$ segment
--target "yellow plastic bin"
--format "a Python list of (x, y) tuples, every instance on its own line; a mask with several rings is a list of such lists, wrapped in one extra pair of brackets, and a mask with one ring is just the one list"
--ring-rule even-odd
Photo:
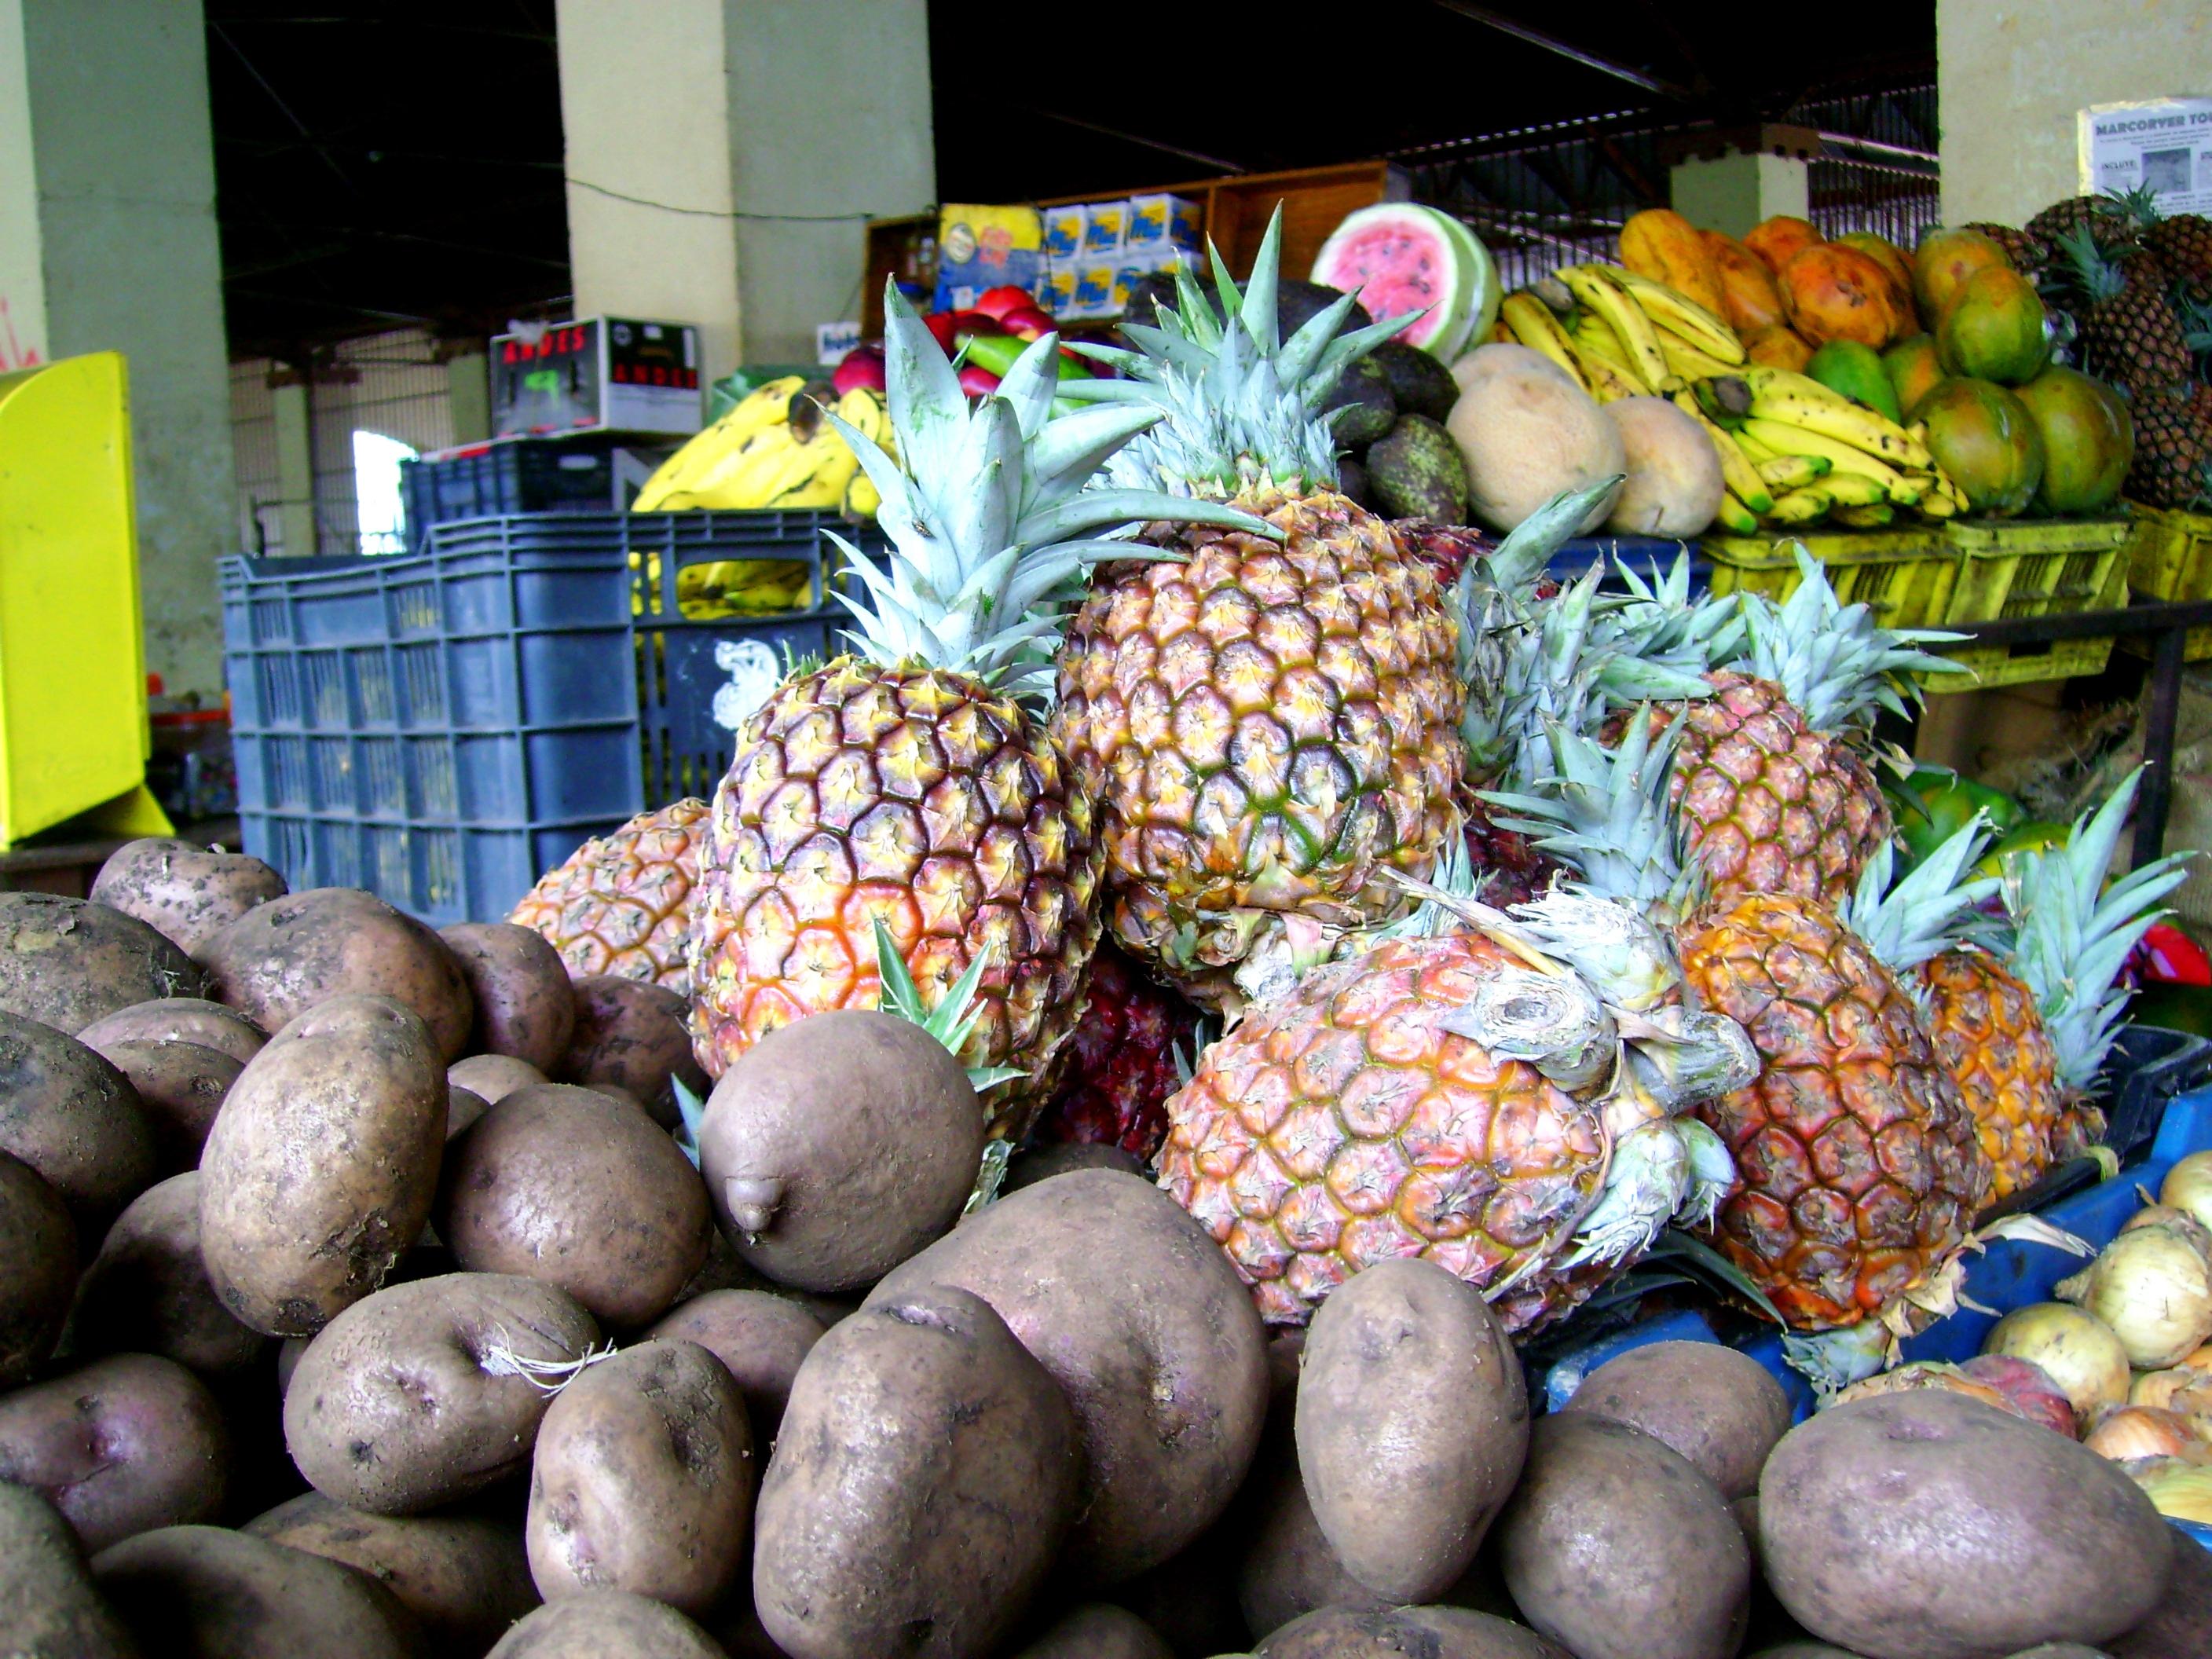
[[(1944, 526), (1946, 539), (1962, 561), (1950, 611), (1940, 622), (1954, 624), (2037, 617), (2121, 607), (2126, 603), (2128, 518), (2033, 520), (1952, 520)], [(1958, 677), (1940, 677), (1927, 683), (1931, 692), (1984, 689), (2064, 678), (2102, 672), (2112, 652), (2114, 635), (2008, 648), (1965, 649), (1946, 653), (1972, 669), (1978, 678), (1970, 686), (1949, 684)]]
[(1961, 558), (1934, 526), (1870, 531), (1705, 536), (1699, 542), (1712, 567), (1711, 580), (1713, 592), (1755, 592), (1780, 602), (1793, 591), (1800, 580), (1794, 550), (1800, 544), (1823, 566), (1838, 598), (1846, 604), (1865, 602), (1882, 625), (1895, 628), (1925, 627), (1939, 623), (1949, 611)]
[[(2134, 593), (2149, 599), (2165, 601), (2212, 599), (2212, 515), (2136, 506), (2128, 545), (2128, 586)], [(2212, 626), (2189, 630), (2185, 655), (2190, 661), (2212, 660)], [(2129, 648), (2140, 653), (2148, 650), (2147, 643), (2138, 635), (2127, 641)]]
[(143, 786), (150, 744), (138, 583), (125, 363), (121, 355), (102, 352), (0, 377), (0, 848), (106, 804), (100, 826), (121, 833), (167, 834), (167, 821)]

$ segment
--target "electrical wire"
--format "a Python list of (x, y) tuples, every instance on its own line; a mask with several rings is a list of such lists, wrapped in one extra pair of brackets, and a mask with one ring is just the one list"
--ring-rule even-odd
[(566, 184), (611, 199), (681, 216), (738, 221), (826, 223), (861, 222), (874, 219), (897, 216), (863, 210), (834, 214), (790, 214), (701, 209), (678, 205), (626, 193), (571, 175), (564, 175)]

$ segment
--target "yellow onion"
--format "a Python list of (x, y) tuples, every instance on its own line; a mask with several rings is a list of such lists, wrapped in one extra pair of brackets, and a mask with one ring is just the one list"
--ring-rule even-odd
[(2212, 1526), (2212, 1469), (2180, 1458), (2129, 1471), (2161, 1515), (2170, 1517)]
[(2159, 1204), (2182, 1209), (2192, 1215), (2201, 1225), (2212, 1228), (2212, 1151), (2195, 1152), (2178, 1161), (2170, 1170), (2160, 1188)]
[(2179, 1231), (2209, 1262), (2212, 1262), (2212, 1231), (2201, 1223), (2188, 1211), (2172, 1206), (2153, 1204), (2139, 1211), (2119, 1229), (2122, 1233), (2148, 1226), (2167, 1226)]
[(2130, 1406), (2172, 1410), (2174, 1400), (2181, 1392), (2207, 1380), (2202, 1373), (2179, 1366), (2160, 1370), (2138, 1372), (2131, 1382), (2127, 1397)]
[(2201, 1443), (2191, 1423), (2178, 1413), (2153, 1407), (2130, 1405), (2106, 1411), (2083, 1441), (2088, 1449), (2114, 1462), (2130, 1462), (2148, 1458), (2185, 1456)]
[(2169, 1368), (2212, 1338), (2212, 1267), (2182, 1231), (2161, 1224), (2122, 1232), (2085, 1271), (2059, 1283), (2054, 1292), (2061, 1300), (2074, 1303), (2109, 1327), (2120, 1340), (2130, 1363), (2139, 1370)]
[(2062, 1303), (2040, 1303), (2023, 1307), (2006, 1316), (1990, 1332), (1983, 1352), (2014, 1356), (2033, 1361), (2043, 1368), (2071, 1404), (2079, 1424), (2092, 1421), (2101, 1410), (2125, 1402), (2130, 1380), (2127, 1354), (2117, 1335), (2094, 1316)]

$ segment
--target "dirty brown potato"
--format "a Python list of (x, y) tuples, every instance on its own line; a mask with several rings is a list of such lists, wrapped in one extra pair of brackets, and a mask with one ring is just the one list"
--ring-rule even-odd
[(205, 1140), (224, 1098), (243, 1069), (241, 1061), (211, 1048), (185, 1042), (111, 1041), (101, 1046), (89, 1045), (117, 1067), (134, 1089), (155, 1138), (157, 1173), (165, 1177), (197, 1167)]
[(147, 924), (102, 904), (40, 892), (0, 892), (0, 1009), (74, 1035), (106, 1015), (152, 999), (201, 995), (204, 973), (182, 949)]
[(26, 1487), (0, 1483), (0, 1629), (10, 1659), (138, 1659), (138, 1650), (124, 1625), (107, 1607), (94, 1585), (76, 1534), (42, 1495)]
[(0, 1391), (26, 1381), (52, 1354), (67, 1320), (78, 1278), (76, 1230), (61, 1194), (32, 1167), (6, 1152), (0, 1152)]
[(1347, 1571), (1396, 1605), (1427, 1602), (1449, 1587), (1468, 1566), (1519, 1477), (1528, 1445), (1530, 1413), (1518, 1358), (1499, 1322), (1477, 1292), (1447, 1269), (1424, 1260), (1381, 1262), (1355, 1275), (1330, 1296), (1314, 1316), (1305, 1344), (1297, 1404), (1297, 1461), (1316, 1522)]
[(1079, 1169), (1109, 1169), (1141, 1176), (1146, 1173), (1142, 1159), (1121, 1146), (1102, 1143), (1066, 1142), (1045, 1144), (1020, 1151), (1011, 1158), (1000, 1193), (1009, 1193)]
[(1741, 1641), (1747, 1619), (1752, 1568), (1744, 1534), (1718, 1489), (1686, 1459), (1640, 1430), (1589, 1413), (1545, 1417), (1535, 1424), (1522, 1478), (1499, 1521), (1500, 1558), (1507, 1588), (1529, 1625), (1584, 1659), (1731, 1659)]
[(210, 995), (273, 1033), (317, 1006), (341, 995), (386, 995), (413, 1011), (430, 1030), (441, 1066), (464, 1054), (475, 1016), (471, 993), (453, 954), (433, 931), (370, 894), (347, 888), (307, 890), (258, 906), (209, 938), (194, 954), (207, 973)]
[(188, 1042), (223, 1053), (244, 1066), (267, 1042), (267, 1033), (244, 1015), (223, 1005), (200, 998), (174, 997), (134, 1004), (95, 1021), (79, 1034), (79, 1041), (100, 1052), (110, 1042)]
[(446, 1138), (448, 1142), (483, 1115), (489, 1108), (489, 1103), (483, 1097), (465, 1087), (449, 1083), (447, 1091)]
[(550, 944), (532, 929), (505, 922), (471, 922), (448, 926), (439, 933), (454, 956), (473, 996), (476, 1014), (467, 1051), (472, 1054), (512, 1057), (546, 1073), (569, 1051), (576, 1018), (576, 1001), (566, 967)]
[(487, 1659), (727, 1659), (722, 1650), (696, 1624), (662, 1603), (623, 1591), (590, 1590), (540, 1607), (516, 1624), (486, 1656)]
[(183, 1525), (144, 1533), (96, 1554), (91, 1568), (99, 1589), (131, 1627), (146, 1654), (222, 1656), (222, 1659), (413, 1659), (417, 1649), (413, 1622), (387, 1591), (368, 1577), (324, 1558), (240, 1532), (212, 1526)]
[(63, 1032), (30, 1018), (0, 1011), (0, 1149), (33, 1168), (60, 1195), (76, 1224), (81, 1248), (92, 1248), (114, 1214), (155, 1179), (156, 1156), (154, 1133), (131, 1085), (110, 1062)]
[(204, 1386), (180, 1365), (154, 1355), (115, 1355), (0, 1397), (0, 1480), (43, 1492), (73, 1526), (88, 1553), (150, 1528), (213, 1518), (222, 1511), (228, 1469), (229, 1444), (221, 1408)]
[(770, 1033), (733, 1063), (713, 1089), (699, 1133), (701, 1170), (723, 1230), (752, 1267), (776, 1282), (813, 1291), (863, 1290), (951, 1228), (975, 1185), (985, 1139), (985, 1114), (960, 1062), (930, 1033), (892, 1012), (839, 1010), (794, 1022)]
[(312, 1335), (339, 1312), (378, 1289), (428, 1218), (445, 1141), (447, 1085), (429, 1032), (408, 1008), (386, 997), (348, 994), (324, 1001), (283, 1029), (241, 1073), (210, 1135), (201, 1159), (201, 1243), (211, 1284), (234, 1316), (255, 1329), (276, 1336)]
[(215, 933), (258, 905), (282, 896), (289, 890), (282, 874), (258, 859), (171, 838), (155, 837), (130, 842), (108, 857), (91, 888), (89, 898), (149, 924), (189, 954)]
[(477, 1659), (514, 1622), (539, 1603), (530, 1577), (520, 1527), (488, 1516), (462, 1513), (413, 1517), (382, 1516), (348, 1509), (312, 1490), (255, 1518), (241, 1529), (250, 1534), (353, 1567), (382, 1585), (412, 1615), (437, 1659)]
[(490, 1105), (520, 1087), (542, 1085), (550, 1080), (541, 1070), (526, 1060), (502, 1054), (479, 1054), (458, 1060), (447, 1068), (448, 1081), (456, 1086), (465, 1088)]
[(828, 1327), (801, 1304), (765, 1291), (744, 1289), (713, 1291), (679, 1304), (646, 1333), (646, 1337), (693, 1341), (714, 1354), (731, 1374), (744, 1400), (756, 1445), (763, 1448), (775, 1437), (797, 1371)]
[(2212, 1551), (2177, 1548), (2172, 1552), (2172, 1565), (2162, 1596), (2150, 1614), (2124, 1635), (2103, 1644), (2112, 1659), (2197, 1659), (2212, 1652)]
[(1015, 1623), (1049, 1568), (1078, 1499), (1081, 1452), (1069, 1404), (1048, 1374), (982, 1299), (955, 1288), (926, 1285), (878, 1298), (824, 1335), (799, 1370), (760, 1493), (752, 1571), (753, 1607), (769, 1637), (795, 1654), (863, 1652), (875, 1632), (900, 1632), (902, 1651), (915, 1659), (987, 1653)]
[(200, 1175), (189, 1170), (157, 1184), (138, 1196), (113, 1224), (78, 1288), (74, 1330), (78, 1352), (88, 1355), (135, 1352), (161, 1354), (207, 1379), (247, 1370), (267, 1354), (270, 1339), (237, 1321), (217, 1296), (208, 1277), (199, 1243)]
[(1738, 1351), (1714, 1342), (1666, 1341), (1631, 1349), (1589, 1372), (1565, 1408), (1575, 1413), (1592, 1413), (1638, 1427), (1660, 1439), (1698, 1468), (1731, 1501), (1756, 1492), (1763, 1462), (1791, 1425), (1791, 1406), (1779, 1383), (1760, 1364)]
[(377, 1514), (410, 1515), (455, 1502), (526, 1468), (549, 1398), (543, 1387), (567, 1376), (599, 1341), (599, 1328), (586, 1310), (555, 1286), (510, 1275), (462, 1273), (392, 1285), (338, 1315), (299, 1358), (285, 1391), (283, 1417), (287, 1444), (301, 1475), (336, 1503)]
[(648, 1595), (696, 1617), (713, 1608), (739, 1578), (749, 1561), (756, 1466), (744, 1401), (731, 1375), (711, 1352), (694, 1342), (647, 1340), (587, 1368), (562, 1390), (544, 1418), (533, 1456), (526, 1535), (532, 1577), (549, 1601), (586, 1589), (616, 1589)]
[(1954, 1394), (1918, 1390), (1871, 1398), (1820, 1413), (1784, 1436), (1760, 1478), (1759, 1515), (1765, 1574), (1786, 1609), (1808, 1632), (1847, 1649), (1904, 1659), (1977, 1659), (2057, 1639), (2098, 1645), (2136, 1626), (2160, 1604), (2175, 1549), (2186, 1547), (2118, 1466), (2044, 1427)]
[(1318, 1610), (1276, 1632), (1255, 1649), (1256, 1659), (1399, 1659), (1400, 1656), (1422, 1655), (1433, 1659), (1574, 1659), (1568, 1650), (1525, 1626), (1499, 1617), (1444, 1605), (1378, 1610), (1333, 1607)]
[(552, 1069), (555, 1080), (589, 1087), (612, 1085), (636, 1097), (659, 1125), (673, 1129), (680, 1120), (672, 1082), (679, 1080), (695, 1097), (705, 1097), (710, 1083), (695, 1057), (686, 1023), (684, 997), (665, 988), (616, 975), (586, 975), (572, 981), (575, 1003), (574, 1030), (568, 1052)]
[(1142, 1178), (1096, 1169), (1065, 1174), (998, 1200), (885, 1277), (863, 1309), (933, 1283), (968, 1290), (988, 1302), (1065, 1389), (1083, 1431), (1089, 1499), (1061, 1563), (1073, 1584), (1103, 1586), (1129, 1577), (1172, 1556), (1218, 1517), (1242, 1482), (1258, 1442), (1269, 1398), (1265, 1334), (1249, 1296), (1219, 1247), (1165, 1194)]
[(1085, 1603), (1073, 1608), (1018, 1650), (1012, 1659), (1175, 1659), (1167, 1644), (1144, 1621), (1123, 1608), (1107, 1603)]
[(435, 1212), (437, 1230), (464, 1267), (474, 1271), (523, 1274), (557, 1285), (611, 1327), (636, 1329), (660, 1316), (705, 1259), (711, 1222), (707, 1195), (698, 1174), (669, 1136), (640, 1115), (588, 1089), (546, 1084), (510, 1093), (451, 1142)]

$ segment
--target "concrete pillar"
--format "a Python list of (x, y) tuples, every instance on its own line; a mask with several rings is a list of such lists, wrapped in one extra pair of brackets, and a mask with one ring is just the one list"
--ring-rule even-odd
[(228, 375), (200, 0), (0, 0), (0, 349), (52, 359), (109, 349), (125, 353), (128, 364), (147, 665), (173, 691), (219, 695), (222, 685), (216, 560), (236, 544)]
[(1672, 167), (1670, 178), (1671, 206), (1694, 224), (1738, 239), (1763, 220), (1778, 216), (1807, 216), (1809, 206), (1809, 164), (1801, 158), (1763, 153), (1735, 153), (1713, 159), (1688, 158)]
[(2197, 0), (1939, 0), (1936, 7), (1942, 204), (1946, 223), (1982, 221), (2019, 226), (2040, 209), (2080, 192), (2076, 117), (2092, 105), (2205, 94), (2212, 86), (2212, 11)]
[(320, 551), (315, 511), (311, 394), (311, 388), (303, 374), (272, 387), (272, 406), (278, 473), (279, 553), (286, 556), (313, 556)]
[(744, 362), (812, 362), (815, 325), (858, 316), (866, 218), (916, 212), (935, 199), (926, 0), (661, 0), (649, 9), (617, 0), (557, 0), (571, 258), (577, 311), (698, 324), (706, 374), (715, 379)]

